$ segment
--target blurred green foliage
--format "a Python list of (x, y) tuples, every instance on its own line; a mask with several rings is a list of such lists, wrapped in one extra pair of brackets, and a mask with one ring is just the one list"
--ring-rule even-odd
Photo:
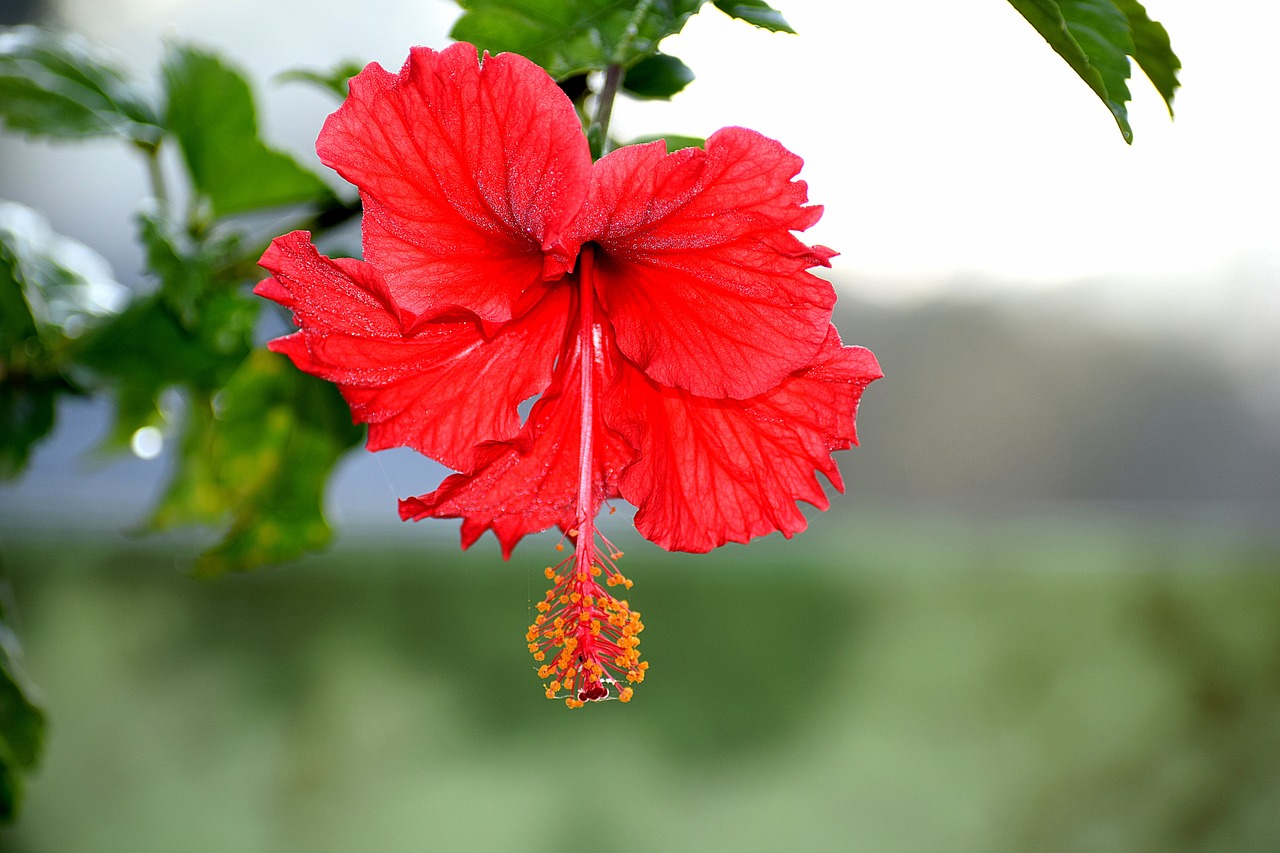
[[(56, 313), (54, 294), (115, 287), (108, 272), (68, 268), (34, 236), (36, 215), (28, 211), (18, 218), (27, 225), (0, 228), (0, 298), (6, 306), (0, 349), (3, 353), (3, 474), (19, 474), (32, 445), (52, 429), (56, 392), (73, 388), (111, 394), (117, 416), (107, 447), (121, 450), (145, 426), (176, 434), (180, 455), (174, 478), (149, 526), (160, 529), (187, 522), (224, 526), (225, 536), (198, 564), (206, 572), (240, 570), (296, 557), (327, 542), (331, 534), (321, 512), (324, 483), (337, 458), (360, 439), (337, 395), (327, 383), (283, 369), (284, 359), (254, 348), (263, 303), (249, 292), (261, 274), (255, 263), (271, 236), (243, 215), (266, 211), (289, 211), (282, 228), (332, 229), (358, 213), (358, 204), (340, 201), (323, 180), (260, 139), (251, 85), (241, 72), (210, 51), (179, 43), (168, 45), (154, 102), (109, 54), (72, 35), (22, 26), (0, 34), (0, 82), (16, 95), (1, 101), (0, 116), (8, 126), (32, 136), (55, 138), (115, 134), (131, 141), (147, 164), (153, 181), (137, 222), (152, 288), (105, 310)], [(178, 194), (164, 184), (159, 163), (160, 150), (171, 145), (180, 152), (189, 182)], [(185, 411), (174, 412), (166, 402), (176, 392), (186, 403)]]
[(196, 191), (210, 203), (212, 216), (218, 219), (233, 214), (291, 204), (322, 204), (331, 199), (329, 189), (319, 177), (297, 164), (291, 157), (268, 147), (259, 137), (254, 103), (248, 80), (214, 53), (184, 45), (172, 45), (165, 59), (162, 74), (166, 94), (165, 125), (178, 143)]
[(348, 80), (362, 70), (363, 65), (353, 60), (342, 61), (328, 70), (302, 69), (291, 69), (280, 73), (275, 79), (281, 82), (304, 82), (314, 84), (342, 99), (346, 99), (348, 92)]
[(332, 533), (321, 512), (326, 481), (336, 461), (361, 439), (364, 431), (352, 424), (348, 408), (333, 385), (316, 382), (272, 353), (258, 349), (245, 358), (213, 398), (202, 399), (190, 408), (191, 419), (182, 453), (189, 462), (179, 472), (161, 500), (151, 523), (156, 530), (191, 524), (218, 523), (231, 507), (231, 527), (222, 542), (197, 560), (196, 570), (203, 575), (215, 575), (249, 566), (279, 563), (328, 545)]
[(131, 78), (117, 58), (78, 35), (29, 27), (0, 30), (0, 119), (9, 129), (35, 137), (71, 139), (114, 135), (145, 146), (153, 145), (162, 134), (156, 108), (136, 81)]
[(105, 260), (81, 244), (52, 232), (42, 216), (20, 205), (0, 202), (0, 478), (14, 478), (25, 468), (33, 446), (51, 432), (54, 425), (55, 401), (60, 394), (78, 390), (73, 378), (77, 352), (77, 339), (89, 328), (111, 314), (124, 302), (124, 289), (112, 279)]
[(45, 722), (44, 712), (32, 699), (34, 691), (27, 681), (21, 665), (19, 645), (11, 623), (10, 586), (0, 580), (0, 822), (12, 820), (17, 810), (25, 783), (25, 775), (35, 764), (43, 746)]
[[(106, 443), (109, 449), (125, 449), (141, 428), (178, 434), (179, 461), (172, 481), (148, 526), (156, 530), (191, 522), (224, 527), (223, 539), (196, 563), (204, 574), (238, 570), (291, 559), (326, 544), (332, 535), (322, 513), (324, 487), (334, 463), (361, 438), (333, 387), (285, 367), (285, 360), (253, 346), (262, 303), (249, 292), (260, 273), (255, 262), (271, 236), (238, 216), (289, 208), (285, 228), (336, 227), (359, 211), (355, 203), (341, 202), (322, 179), (261, 141), (250, 83), (239, 70), (209, 51), (182, 44), (169, 45), (154, 97), (108, 53), (71, 34), (20, 26), (0, 33), (0, 122), (30, 137), (57, 139), (117, 136), (146, 160), (152, 183), (137, 222), (153, 289), (132, 294), (114, 281), (104, 263), (86, 248), (50, 232), (38, 213), (9, 203), (0, 208), (0, 474), (12, 478), (25, 468), (33, 446), (54, 429), (57, 397), (63, 393), (107, 393), (115, 402), (115, 425)], [(42, 717), (17, 714), (28, 699), (6, 668), (0, 687), (0, 819), (16, 812), (21, 775), (36, 759)], [(165, 147), (176, 147), (186, 168), (185, 210), (164, 183), (160, 155)], [(175, 413), (164, 401), (177, 393), (187, 404)]]

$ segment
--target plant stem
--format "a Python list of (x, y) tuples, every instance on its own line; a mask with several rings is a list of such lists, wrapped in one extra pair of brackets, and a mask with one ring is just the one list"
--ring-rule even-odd
[(588, 138), (591, 143), (593, 156), (598, 159), (610, 151), (610, 143), (608, 133), (612, 108), (624, 75), (624, 60), (632, 42), (639, 33), (640, 26), (655, 0), (642, 0), (636, 6), (613, 53), (613, 61), (606, 67), (604, 84), (596, 96), (596, 114), (588, 132)]
[(603, 156), (609, 152), (610, 146), (608, 133), (611, 117), (612, 107), (623, 77), (623, 67), (619, 64), (611, 64), (606, 68), (604, 84), (596, 97), (596, 113), (591, 132), (598, 140), (598, 156)]
[(153, 195), (162, 211), (168, 208), (168, 195), (159, 154), (160, 147), (157, 143), (152, 145), (139, 145), (146, 157), (149, 178)]

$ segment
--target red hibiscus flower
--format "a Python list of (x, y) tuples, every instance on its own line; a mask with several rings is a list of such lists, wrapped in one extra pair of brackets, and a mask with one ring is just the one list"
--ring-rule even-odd
[[(635, 505), (637, 530), (663, 548), (701, 552), (778, 530), (788, 537), (806, 526), (796, 501), (828, 506), (816, 472), (843, 488), (831, 453), (856, 443), (854, 415), (862, 389), (882, 374), (870, 351), (843, 346), (830, 320), (834, 289), (808, 269), (828, 265), (832, 250), (804, 244), (793, 235), (817, 222), (822, 208), (808, 205), (800, 159), (772, 140), (740, 127), (720, 130), (702, 148), (666, 153), (662, 142), (620, 148), (594, 163), (573, 105), (541, 68), (514, 54), (478, 58), (472, 45), (456, 44), (441, 52), (416, 47), (398, 76), (372, 64), (350, 81), (350, 96), (320, 132), (317, 148), (322, 160), (361, 190), (364, 261), (326, 258), (299, 231), (276, 239), (260, 261), (272, 275), (256, 292), (291, 309), (300, 331), (271, 343), (301, 369), (338, 384), (357, 421), (368, 423), (370, 450), (407, 445), (458, 470), (431, 493), (400, 501), (402, 518), (461, 517), (463, 548), (492, 529), (506, 558), (523, 535), (557, 525), (574, 539), (574, 554), (546, 574), (554, 583), (527, 638), (551, 695), (574, 705), (611, 695), (609, 686), (642, 680), (645, 666), (638, 659), (639, 614), (598, 584), (630, 586), (593, 522), (602, 502), (621, 497)], [(517, 406), (537, 397), (523, 423)]]

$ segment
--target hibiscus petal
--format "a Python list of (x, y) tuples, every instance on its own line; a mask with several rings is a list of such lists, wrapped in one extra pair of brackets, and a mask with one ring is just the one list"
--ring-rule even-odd
[[(521, 433), (512, 441), (497, 442), (481, 447), (476, 467), (469, 473), (451, 475), (432, 493), (400, 501), (401, 519), (462, 518), (462, 548), (468, 548), (487, 530), (493, 530), (507, 559), (522, 536), (558, 525), (567, 530), (577, 526), (578, 516), (582, 408), (580, 345), (558, 374), (552, 388), (535, 404)], [(604, 423), (598, 403), (594, 407), (593, 506), (618, 496), (618, 475), (635, 455), (630, 445)], [(619, 360), (606, 324), (598, 326), (597, 350), (605, 354), (596, 359), (595, 388), (609, 388)]]
[(821, 216), (821, 207), (806, 205), (806, 183), (793, 180), (803, 161), (771, 139), (742, 128), (727, 128), (708, 138), (706, 150), (686, 149), (665, 155), (662, 142), (619, 149), (597, 162), (588, 202), (565, 236), (564, 257), (570, 259), (582, 243), (593, 240), (603, 248), (597, 268), (600, 298), (614, 326), (620, 351), (656, 382), (704, 396), (743, 399), (760, 394), (812, 361), (825, 336), (835, 298), (830, 284), (805, 271), (817, 265), (829, 266), (830, 249), (806, 246), (790, 232), (808, 228)]
[(541, 68), (515, 54), (486, 57), (482, 67), (471, 44), (457, 43), (441, 52), (415, 47), (397, 76), (372, 63), (349, 82), (350, 98), (326, 121), (316, 146), (322, 160), (362, 190), (364, 258), (381, 269), (399, 303), (422, 314), (441, 304), (459, 304), (489, 322), (505, 321), (528, 305), (520, 297), (541, 283), (543, 268), (541, 246), (555, 240), (584, 200), (590, 181), (591, 157), (573, 105)]
[(477, 444), (514, 437), (520, 430), (517, 404), (547, 387), (564, 334), (570, 295), (561, 287), (552, 290), (522, 318), (502, 325), (492, 337), (485, 336), (475, 318), (454, 312), (427, 319), (397, 309), (378, 270), (367, 263), (321, 256), (302, 231), (275, 239), (260, 263), (275, 275), (258, 286), (256, 292), (291, 308), (302, 331), (270, 343), (271, 349), (288, 355), (300, 369), (337, 384), (358, 422), (370, 423), (368, 449), (407, 445), (452, 467), (467, 470), (475, 461)]
[(255, 294), (275, 301), (293, 312), (295, 324), (308, 329), (324, 332), (345, 330), (371, 336), (400, 335), (405, 327), (416, 320), (416, 315), (398, 310), (381, 275), (367, 264), (345, 259), (331, 259), (320, 254), (310, 242), (310, 232), (295, 231), (274, 239), (259, 261), (259, 265), (276, 276), (256, 285)]
[(807, 521), (795, 503), (800, 499), (825, 510), (829, 502), (814, 472), (822, 471), (838, 490), (844, 488), (831, 452), (856, 444), (855, 413), (863, 388), (882, 375), (874, 356), (863, 348), (843, 347), (833, 326), (813, 364), (788, 377), (773, 391), (742, 401), (702, 398), (683, 390), (660, 386), (633, 368), (625, 368), (607, 398), (605, 419), (639, 451), (635, 462), (623, 472), (619, 485), (623, 497), (639, 507), (634, 521), (641, 534), (668, 550), (705, 552), (731, 541), (740, 542), (778, 530), (788, 537), (806, 527)]

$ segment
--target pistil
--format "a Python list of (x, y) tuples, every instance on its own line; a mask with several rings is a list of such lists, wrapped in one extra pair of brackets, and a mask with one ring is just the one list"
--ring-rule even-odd
[(615, 561), (623, 555), (594, 528), (599, 502), (595, 488), (595, 368), (600, 358), (601, 335), (594, 319), (593, 247), (587, 245), (582, 251), (579, 270), (579, 324), (577, 356), (581, 377), (581, 417), (578, 496), (575, 527), (566, 533), (574, 541), (574, 553), (559, 564), (544, 571), (553, 586), (537, 606), (539, 613), (527, 634), (530, 652), (541, 665), (538, 677), (551, 679), (545, 686), (547, 698), (562, 699), (572, 708), (614, 697), (610, 687), (616, 687), (618, 700), (630, 701), (634, 690), (628, 685), (642, 682), (648, 665), (639, 661), (639, 633), (644, 629), (638, 612), (632, 611), (626, 599), (617, 599), (597, 582), (603, 574), (607, 586), (629, 588), (633, 584), (618, 571)]

